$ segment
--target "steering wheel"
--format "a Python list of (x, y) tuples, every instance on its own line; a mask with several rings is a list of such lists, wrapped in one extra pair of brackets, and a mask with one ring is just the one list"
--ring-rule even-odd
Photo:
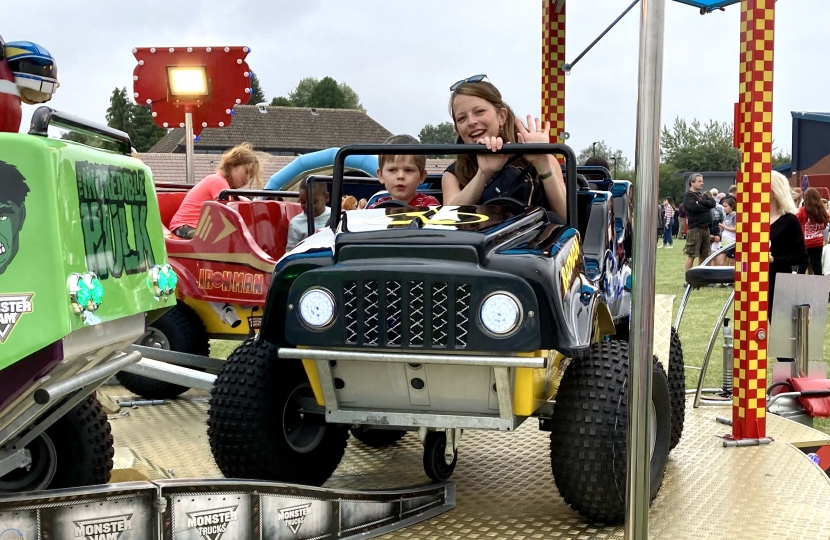
[(481, 204), (484, 206), (507, 206), (512, 208), (510, 209), (516, 210), (520, 213), (524, 212), (527, 209), (526, 205), (514, 198), (503, 196), (498, 196), (500, 197), (495, 197)]
[(377, 204), (372, 208), (375, 209), (395, 207), (408, 207), (409, 205), (408, 203), (400, 200), (390, 199)]

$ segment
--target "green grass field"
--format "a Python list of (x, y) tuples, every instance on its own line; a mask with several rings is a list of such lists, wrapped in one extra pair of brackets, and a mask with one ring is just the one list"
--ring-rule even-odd
[[(686, 365), (699, 367), (702, 363), (715, 321), (731, 291), (726, 288), (704, 288), (692, 292), (679, 330)], [(674, 302), (673, 322), (684, 291), (684, 266), (685, 256), (683, 252), (684, 240), (674, 240), (674, 249), (657, 249), (656, 294), (676, 295)], [(712, 354), (703, 387), (720, 387), (722, 379), (722, 332), (719, 332)], [(240, 342), (213, 340), (211, 344), (211, 356), (218, 358), (226, 358)], [(687, 369), (686, 374), (686, 388), (695, 388), (700, 371)], [(817, 419), (814, 427), (830, 434), (830, 420)], [(824, 358), (830, 357), (830, 340), (824, 339)], [(772, 368), (770, 364), (768, 368), (768, 382), (771, 378)], [(734, 320), (730, 311), (729, 315), (730, 321)], [(828, 317), (828, 327), (830, 327), (830, 317)], [(825, 335), (830, 336), (830, 331)]]

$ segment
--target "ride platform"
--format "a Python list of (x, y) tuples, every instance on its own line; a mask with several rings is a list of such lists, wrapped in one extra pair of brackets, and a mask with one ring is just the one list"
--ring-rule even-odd
[[(763, 446), (723, 448), (723, 436), (731, 429), (715, 420), (716, 415), (727, 416), (729, 409), (721, 407), (694, 408), (688, 398), (683, 439), (670, 455), (663, 486), (650, 511), (650, 539), (825, 539), (830, 538), (830, 478), (800, 449), (830, 444), (830, 436), (792, 421), (772, 415), (767, 418), (767, 433), (775, 442)], [(529, 420), (513, 433), (465, 431), (459, 447), (457, 466), (451, 480), (456, 486), (457, 500), (454, 510), (384, 535), (379, 538), (438, 539), (504, 538), (517, 540), (543, 538), (610, 539), (623, 538), (623, 527), (588, 523), (560, 498), (550, 470), (549, 433), (540, 431), (536, 422)], [(209, 449), (206, 428), (209, 393), (192, 389), (177, 399), (161, 405), (124, 408), (110, 416), (117, 452), (113, 481), (128, 480), (173, 478), (222, 478)], [(391, 447), (376, 449), (350, 438), (343, 461), (324, 487), (353, 490), (386, 489), (430, 483), (422, 469), (422, 447), (415, 431)], [(133, 397), (124, 388), (107, 385), (100, 390), (117, 400)]]

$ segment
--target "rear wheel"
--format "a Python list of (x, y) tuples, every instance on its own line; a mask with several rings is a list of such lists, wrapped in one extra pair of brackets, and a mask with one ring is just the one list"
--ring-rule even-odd
[[(204, 325), (196, 312), (184, 303), (179, 302), (148, 327), (148, 332), (135, 344), (143, 346), (203, 356), (210, 356), (210, 345)], [(187, 391), (188, 387), (174, 384), (126, 372), (120, 372), (116, 375), (120, 383), (130, 392), (147, 399), (172, 399)], [(203, 368), (189, 368), (204, 372)]]
[(685, 415), (686, 391), (684, 360), (681, 342), (676, 330), (672, 327), (668, 372), (668, 383), (671, 400), (671, 433), (670, 450), (674, 449), (681, 439), (684, 427)]
[(208, 436), (212, 452), (218, 466), (226, 477), (259, 479), (318, 486), (323, 484), (335, 470), (343, 457), (348, 437), (348, 430), (344, 427), (325, 423), (324, 416), (307, 410), (315, 404), (314, 395), (301, 362), (279, 359), (276, 346), (267, 342), (248, 339), (230, 355), (214, 383), (209, 411)]
[(114, 451), (110, 423), (95, 396), (89, 396), (46, 430), (27, 447), (30, 451), (32, 460), (29, 469), (16, 469), (0, 478), (0, 493), (11, 493), (104, 484), (108, 482), (113, 465)]
[[(551, 467), (558, 490), (566, 502), (575, 510), (590, 520), (612, 524), (623, 522), (625, 513), (627, 454), (628, 404), (627, 400), (628, 344), (620, 341), (608, 341), (592, 345), (589, 356), (572, 360), (563, 377), (556, 398), (551, 425)], [(650, 501), (656, 497), (662, 483), (668, 456), (671, 426), (669, 389), (665, 372), (655, 358), (652, 364), (652, 391), (650, 408), (651, 428), (649, 435), (651, 461), (650, 478)]]

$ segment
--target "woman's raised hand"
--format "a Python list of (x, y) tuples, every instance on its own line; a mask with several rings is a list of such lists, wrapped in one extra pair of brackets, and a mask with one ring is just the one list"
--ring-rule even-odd
[[(533, 119), (532, 115), (527, 115), (527, 126), (524, 125), (520, 119), (516, 118), (516, 123), (519, 143), (550, 143), (550, 121), (545, 121), (544, 126), (539, 118)], [(543, 168), (547, 171), (549, 162), (547, 155), (540, 154), (534, 155), (526, 155), (525, 157), (529, 163), (538, 169)]]

